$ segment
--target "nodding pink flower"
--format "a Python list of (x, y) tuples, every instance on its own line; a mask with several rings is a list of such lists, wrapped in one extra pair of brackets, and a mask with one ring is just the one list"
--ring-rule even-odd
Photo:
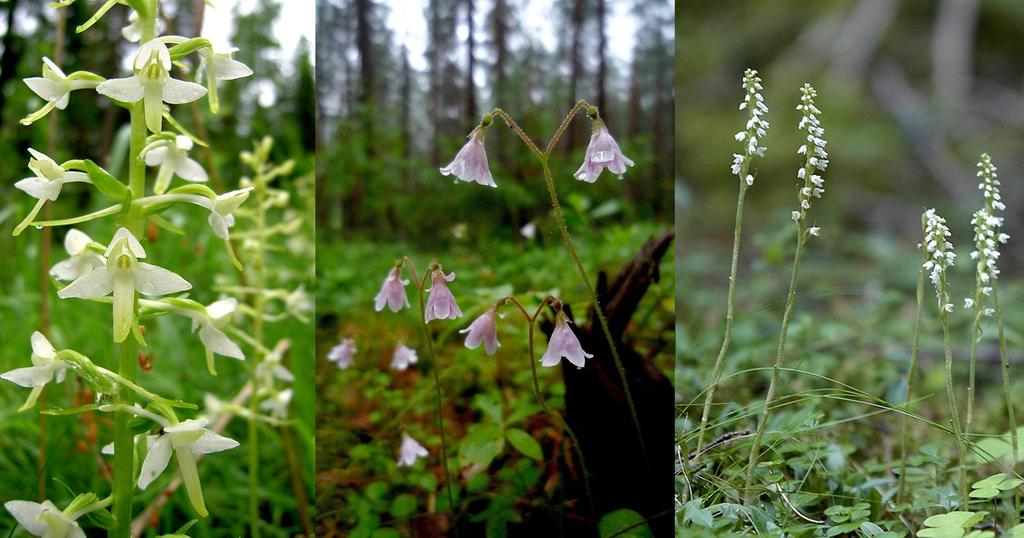
[(597, 119), (594, 124), (593, 133), (585, 155), (584, 162), (574, 175), (578, 179), (590, 183), (595, 183), (603, 169), (607, 168), (611, 173), (618, 174), (620, 181), (628, 166), (633, 166), (634, 162), (625, 156), (614, 139), (610, 134), (602, 120)]
[(383, 283), (380, 291), (375, 298), (375, 310), (379, 312), (387, 305), (391, 311), (396, 312), (409, 305), (405, 287), (410, 281), (401, 279), (401, 266), (395, 266), (391, 270)]
[(469, 139), (449, 165), (440, 169), (441, 173), (446, 176), (453, 174), (460, 180), (468, 182), (475, 182), (485, 186), (497, 187), (489, 169), (484, 143), (484, 131), (483, 127), (479, 127), (471, 134)]
[(397, 464), (399, 466), (413, 466), (419, 458), (426, 457), (428, 453), (427, 449), (406, 433), (402, 433), (402, 442), (400, 448), (400, 455)]
[(497, 330), (496, 323), (498, 315), (496, 306), (493, 306), (480, 316), (468, 327), (460, 331), (460, 334), (468, 333), (465, 342), (465, 346), (470, 349), (476, 349), (483, 341), (487, 355), (494, 355), (500, 344), (497, 339)]
[(327, 361), (335, 362), (340, 369), (348, 369), (352, 364), (357, 348), (353, 339), (345, 338), (336, 346), (331, 349), (327, 356)]
[(548, 347), (541, 359), (541, 366), (550, 367), (557, 365), (563, 357), (579, 368), (585, 367), (585, 359), (594, 357), (594, 355), (584, 352), (578, 339), (569, 326), (569, 322), (564, 313), (560, 312), (556, 316), (556, 325), (550, 338)]
[(456, 319), (463, 315), (456, 302), (454, 297), (448, 288), (445, 282), (450, 282), (454, 280), (456, 276), (454, 272), (447, 275), (444, 274), (442, 269), (434, 269), (432, 277), (432, 285), (429, 291), (426, 307), (425, 318), (425, 324), (434, 319)]
[(411, 364), (417, 363), (418, 359), (416, 351), (406, 346), (402, 343), (399, 343), (398, 347), (394, 351), (390, 365), (391, 368), (400, 371), (406, 370)]

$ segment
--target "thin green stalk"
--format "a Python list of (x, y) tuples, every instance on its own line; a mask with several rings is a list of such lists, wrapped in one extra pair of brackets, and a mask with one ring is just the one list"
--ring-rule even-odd
[[(1019, 455), (1017, 424), (1014, 406), (1014, 399), (1010, 383), (1010, 367), (1006, 341), (1004, 333), (998, 296), (998, 281), (992, 281), (992, 293), (994, 313), (997, 329), (1001, 362), (1003, 395), (1007, 408), (1012, 449), (1013, 464), (1011, 468), (1015, 473)], [(1020, 497), (1019, 490), (1014, 489), (1014, 514), (1020, 514)]]
[[(919, 364), (920, 352), (920, 342), (923, 308), (924, 302), (925, 272), (923, 266), (919, 268), (919, 276), (917, 285), (916, 298), (917, 302), (913, 345), (911, 357), (911, 363), (907, 374), (906, 393), (903, 406), (905, 411), (901, 419), (901, 440), (900, 444), (901, 458), (897, 495), (897, 503), (904, 503), (907, 450), (907, 444), (909, 432), (907, 416), (910, 410), (910, 404), (913, 392), (913, 384)], [(922, 248), (924, 259), (927, 260), (927, 251)]]
[(974, 302), (974, 319), (971, 338), (969, 363), (969, 381), (967, 393), (966, 416), (964, 428), (964, 435), (969, 436), (972, 428), (974, 413), (974, 405), (976, 394), (976, 378), (977, 346), (982, 333), (981, 326), (983, 315), (984, 304), (979, 282), (978, 290), (975, 295)]
[(801, 256), (806, 237), (802, 224), (797, 222), (797, 245), (795, 251), (791, 277), (778, 345), (770, 382), (763, 407), (760, 414), (748, 460), (746, 482), (744, 492), (746, 500), (749, 504), (753, 500), (752, 491), (754, 475), (759, 456), (760, 444), (768, 418), (770, 406), (774, 397), (776, 388), (780, 375), (780, 370), (784, 356), (788, 330), (795, 304), (797, 293), (796, 288)]
[(443, 409), (443, 399), (439, 373), (439, 367), (433, 347), (433, 341), (426, 320), (424, 290), (426, 280), (430, 278), (431, 273), (429, 269), (424, 276), (424, 280), (419, 282), (418, 291), (420, 318), (423, 334), (433, 373), (435, 389), (435, 403), (441, 442), (442, 460), (447, 487), (447, 494), (452, 515), (452, 526), (455, 536), (458, 536), (457, 513), (454, 500), (453, 483), (451, 477), (448, 459), (447, 443), (444, 424)]
[[(741, 240), (745, 194), (748, 187), (746, 182), (741, 179), (737, 203), (731, 265), (727, 298), (727, 307), (725, 329), (722, 345), (713, 367), (711, 380), (706, 393), (699, 430), (695, 454), (699, 457), (704, 447), (704, 439), (714, 395), (722, 374), (729, 346), (731, 341), (734, 319), (734, 295), (737, 276), (739, 251)], [(744, 162), (739, 178), (746, 178), (749, 159)]]
[[(952, 367), (953, 363), (952, 348), (949, 332), (948, 316), (943, 308), (940, 312), (940, 319), (942, 324), (945, 352), (945, 373), (947, 398), (949, 402), (951, 414), (952, 429), (957, 441), (958, 463), (960, 474), (960, 491), (962, 499), (962, 508), (967, 509), (969, 501), (967, 479), (966, 475), (964, 438), (962, 433), (953, 381)], [(940, 285), (941, 289), (945, 289), (944, 275)]]
[[(252, 370), (253, 396), (249, 401), (250, 415), (248, 421), (248, 470), (249, 518), (250, 536), (256, 538), (260, 537), (259, 495), (259, 425), (256, 417), (259, 413), (259, 402), (257, 396), (259, 392), (257, 369), (265, 355), (259, 351), (254, 349)], [(263, 340), (263, 317), (266, 299), (264, 292), (265, 284), (264, 256), (265, 252), (265, 229), (266, 225), (265, 212), (265, 182), (259, 177), (255, 177), (253, 183), (254, 187), (256, 231), (256, 249), (252, 266), (255, 274), (253, 309), (253, 339), (262, 344)], [(258, 176), (263, 173), (260, 168), (254, 171)]]
[(627, 377), (605, 316), (594, 287), (591, 283), (570, 235), (561, 208), (548, 163), (546, 158), (541, 161), (546, 186), (549, 193), (555, 218), (558, 223), (562, 238), (568, 253), (574, 262), (591, 298), (593, 307), (610, 350), (623, 387), (625, 397), (636, 432), (645, 460), (649, 460), (642, 429), (630, 390)]

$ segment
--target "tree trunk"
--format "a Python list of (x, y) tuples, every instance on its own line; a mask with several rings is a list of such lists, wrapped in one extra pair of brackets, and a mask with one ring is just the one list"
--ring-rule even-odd
[[(583, 75), (582, 52), (583, 43), (584, 7), (584, 0), (574, 0), (571, 17), (572, 37), (570, 56), (571, 65), (568, 107), (572, 107), (580, 97), (578, 93), (581, 79)], [(576, 147), (579, 130), (578, 125), (576, 121), (566, 130), (567, 142), (565, 146), (565, 151), (567, 155)]]
[(609, 112), (606, 107), (607, 103), (606, 87), (607, 71), (607, 44), (606, 21), (606, 0), (596, 0), (596, 15), (598, 31), (598, 62), (597, 85), (597, 106), (602, 116), (606, 121), (609, 116)]
[(2, 40), (3, 51), (0, 57), (0, 125), (4, 125), (4, 117), (6, 102), (6, 88), (11, 81), (16, 79), (16, 69), (22, 53), (20, 39), (15, 30), (15, 13), (19, 4), (19, 0), (8, 0), (6, 8), (6, 31)]
[(476, 90), (474, 78), (475, 70), (475, 47), (474, 0), (465, 0), (466, 14), (466, 20), (468, 29), (467, 50), (467, 64), (465, 84), (465, 90), (466, 94), (465, 107), (466, 121), (470, 127), (476, 124), (477, 120), (477, 115)]

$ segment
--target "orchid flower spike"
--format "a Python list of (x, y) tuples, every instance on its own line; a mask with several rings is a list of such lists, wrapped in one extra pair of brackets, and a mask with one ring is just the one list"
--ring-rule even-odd
[(435, 319), (457, 319), (463, 315), (457, 304), (454, 297), (448, 288), (446, 282), (450, 282), (454, 280), (456, 276), (454, 272), (445, 275), (442, 268), (432, 269), (432, 283), (426, 305), (425, 320), (425, 324)]
[(22, 500), (13, 500), (5, 503), (4, 507), (30, 535), (51, 538), (87, 538), (76, 519), (87, 512), (79, 509), (68, 514), (68, 510), (62, 511), (50, 500), (46, 500), (41, 503)]
[(103, 256), (89, 247), (93, 242), (89, 236), (75, 228), (68, 230), (64, 240), (64, 247), (70, 257), (58, 263), (51, 268), (50, 275), (60, 281), (72, 281), (104, 265), (105, 261)]
[(54, 108), (65, 110), (68, 104), (71, 91), (83, 89), (92, 89), (99, 85), (104, 79), (91, 73), (85, 72), (78, 72), (67, 75), (53, 62), (48, 57), (43, 57), (42, 76), (26, 78), (22, 81), (38, 96), (47, 103), (41, 108), (20, 121), (24, 125), (29, 125), (47, 114)]
[(923, 246), (928, 254), (927, 260), (923, 264), (923, 268), (930, 273), (930, 279), (935, 288), (940, 311), (947, 312), (953, 312), (953, 305), (950, 300), (945, 276), (948, 269), (953, 266), (956, 255), (953, 251), (953, 244), (946, 238), (951, 237), (951, 233), (946, 225), (945, 219), (938, 215), (934, 209), (927, 209), (922, 218), (924, 227), (925, 241)]
[(397, 265), (391, 269), (382, 285), (381, 289), (375, 298), (375, 310), (379, 312), (383, 310), (386, 305), (393, 312), (397, 312), (405, 307), (410, 306), (406, 293), (405, 286), (409, 284), (409, 280), (401, 280), (401, 266)]
[(577, 337), (569, 326), (569, 321), (564, 312), (560, 311), (556, 314), (555, 327), (550, 337), (548, 347), (541, 359), (541, 366), (550, 367), (557, 365), (563, 357), (579, 369), (585, 366), (585, 359), (592, 358), (592, 354), (587, 353), (583, 350)]
[(497, 187), (490, 172), (484, 144), (484, 133), (485, 127), (482, 123), (470, 135), (469, 139), (450, 164), (440, 169), (441, 174), (445, 176), (454, 174), (457, 179), (467, 182), (475, 182), (483, 186)]
[(635, 163), (623, 154), (618, 144), (610, 134), (603, 120), (599, 118), (594, 119), (591, 139), (585, 154), (584, 162), (574, 175), (576, 179), (590, 183), (595, 183), (602, 171), (606, 168), (621, 180), (628, 167), (634, 166)]
[(178, 135), (172, 140), (168, 140), (156, 145), (145, 154), (145, 161), (148, 166), (159, 166), (154, 186), (154, 194), (163, 194), (169, 187), (173, 176), (177, 176), (189, 182), (208, 182), (208, 174), (198, 162), (188, 156), (188, 152), (194, 147), (193, 139), (183, 135)]
[(336, 363), (339, 369), (343, 370), (348, 368), (352, 365), (357, 348), (353, 339), (345, 338), (336, 346), (331, 349), (327, 356), (327, 360)]
[(392, 360), (390, 364), (390, 368), (400, 371), (404, 371), (412, 364), (416, 363), (418, 360), (417, 354), (415, 350), (404, 345), (404, 343), (399, 343), (393, 353)]
[(168, 270), (137, 260), (147, 256), (139, 241), (125, 228), (120, 228), (115, 234), (105, 253), (106, 264), (80, 277), (57, 293), (60, 298), (98, 298), (113, 294), (113, 326), (114, 342), (123, 342), (134, 326), (136, 291), (152, 297), (189, 290), (192, 286), (180, 276)]
[(420, 458), (426, 457), (429, 453), (420, 443), (403, 431), (399, 458), (397, 463), (398, 467), (407, 466), (411, 467)]
[(207, 94), (207, 89), (201, 85), (171, 78), (170, 71), (172, 65), (170, 53), (165, 43), (160, 39), (153, 39), (142, 45), (136, 53), (133, 64), (135, 74), (130, 77), (107, 80), (97, 86), (97, 92), (112, 99), (127, 103), (133, 103), (143, 100), (147, 127), (155, 134), (162, 132), (163, 103), (174, 104), (185, 104), (196, 100)]
[(201, 61), (199, 71), (206, 74), (208, 93), (208, 98), (211, 111), (217, 113), (219, 109), (219, 101), (217, 91), (217, 81), (222, 80), (233, 80), (250, 76), (254, 72), (243, 63), (233, 59), (231, 55), (239, 49), (231, 47), (222, 50), (211, 47), (207, 47), (201, 50)]
[(30, 395), (18, 411), (21, 412), (34, 406), (45, 385), (54, 380), (59, 384), (64, 380), (66, 371), (72, 366), (65, 361), (57, 358), (57, 352), (45, 336), (36, 330), (31, 337), (31, 345), (32, 349), (31, 360), (33, 366), (20, 368), (0, 374), (0, 379), (4, 379), (23, 387), (32, 388)]
[(31, 156), (28, 166), (35, 176), (19, 180), (14, 186), (38, 200), (36, 204), (23, 221), (15, 228), (13, 235), (18, 236), (36, 217), (46, 201), (54, 201), (58, 199), (64, 184), (77, 182), (91, 183), (89, 176), (83, 172), (66, 170), (48, 156), (31, 148), (27, 148)]
[(496, 323), (498, 316), (497, 305), (492, 305), (485, 313), (480, 316), (467, 328), (459, 331), (461, 335), (468, 333), (465, 342), (465, 346), (470, 349), (476, 349), (483, 341), (487, 355), (494, 355), (500, 344), (497, 339), (497, 328)]
[(161, 432), (152, 443), (143, 462), (137, 487), (144, 490), (168, 467), (172, 454), (175, 456), (189, 499), (196, 511), (203, 517), (209, 516), (204, 503), (195, 456), (199, 454), (208, 454), (232, 449), (240, 446), (238, 442), (207, 429), (208, 418), (192, 419), (174, 424), (164, 418), (147, 412), (145, 416), (162, 424)]

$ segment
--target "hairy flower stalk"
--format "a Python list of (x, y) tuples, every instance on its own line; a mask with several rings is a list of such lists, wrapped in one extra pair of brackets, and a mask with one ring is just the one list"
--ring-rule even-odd
[(907, 446), (909, 433), (908, 416), (913, 393), (914, 381), (919, 364), (920, 354), (920, 344), (922, 317), (924, 306), (925, 272), (923, 264), (928, 261), (929, 254), (923, 245), (919, 245), (923, 255), (922, 264), (919, 268), (918, 280), (916, 292), (916, 308), (913, 344), (911, 355), (911, 362), (907, 372), (906, 385), (906, 392), (903, 404), (904, 413), (901, 418), (900, 467), (897, 491), (897, 504), (904, 503), (905, 497)]
[(948, 314), (954, 310), (949, 293), (947, 279), (948, 269), (953, 266), (956, 255), (953, 251), (953, 245), (948, 239), (951, 235), (944, 218), (938, 215), (934, 209), (929, 209), (922, 216), (924, 235), (924, 247), (928, 256), (922, 267), (929, 272), (929, 278), (936, 291), (938, 313), (942, 324), (945, 349), (945, 372), (947, 397), (950, 409), (952, 430), (956, 438), (960, 476), (960, 490), (963, 507), (967, 507), (969, 501), (965, 457), (966, 450), (953, 381), (952, 367), (953, 363), (952, 347), (949, 332)]
[(801, 87), (801, 102), (796, 108), (803, 114), (797, 128), (805, 133), (805, 141), (796, 152), (805, 157), (804, 164), (797, 172), (797, 177), (804, 182), (798, 193), (799, 209), (792, 211), (791, 215), (796, 225), (796, 246), (788, 293), (771, 378), (763, 406), (760, 413), (749, 456), (746, 475), (745, 496), (748, 503), (753, 501), (753, 482), (758, 461), (761, 441), (775, 395), (776, 387), (779, 381), (789, 327), (795, 304), (802, 251), (809, 238), (819, 236), (820, 228), (808, 225), (807, 215), (813, 199), (820, 198), (824, 191), (824, 181), (818, 173), (826, 170), (829, 163), (825, 148), (824, 131), (818, 118), (820, 111), (815, 104), (816, 91), (808, 82)]
[(738, 109), (748, 111), (748, 118), (744, 129), (736, 133), (735, 137), (743, 146), (743, 152), (734, 154), (731, 171), (739, 180), (739, 187), (727, 299), (725, 330), (721, 347), (713, 367), (711, 380), (707, 387), (699, 429), (695, 454), (700, 455), (703, 449), (705, 435), (715, 392), (723, 372), (728, 351), (731, 341), (734, 319), (734, 297), (738, 266), (739, 252), (742, 233), (744, 198), (747, 190), (753, 184), (754, 176), (749, 173), (751, 163), (755, 156), (763, 156), (766, 150), (765, 146), (759, 145), (767, 133), (770, 124), (761, 117), (769, 111), (761, 93), (762, 87), (761, 80), (756, 70), (747, 69), (744, 74), (742, 86), (746, 93)]

